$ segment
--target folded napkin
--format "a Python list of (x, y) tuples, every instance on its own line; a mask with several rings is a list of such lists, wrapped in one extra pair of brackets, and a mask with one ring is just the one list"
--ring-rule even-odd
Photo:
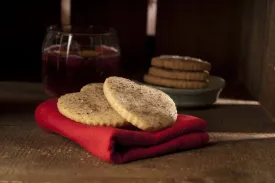
[(57, 100), (55, 97), (54, 99), (50, 99), (42, 103), (36, 108), (35, 115), (35, 120), (42, 129), (61, 135), (75, 142), (92, 154), (105, 161), (118, 164), (146, 158), (158, 156), (187, 149), (197, 148), (205, 146), (209, 140), (208, 134), (204, 131), (206, 127), (206, 122), (203, 120), (195, 117), (179, 114), (175, 124), (169, 128), (158, 132), (152, 133), (135, 130), (130, 130), (117, 128), (107, 127), (90, 126), (74, 122), (60, 114), (57, 108)]

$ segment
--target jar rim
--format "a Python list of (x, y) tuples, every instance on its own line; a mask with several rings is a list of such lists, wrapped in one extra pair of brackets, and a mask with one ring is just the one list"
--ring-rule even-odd
[(107, 36), (116, 35), (117, 32), (116, 31), (114, 28), (105, 26), (97, 25), (79, 26), (81, 25), (68, 25), (64, 26), (58, 25), (52, 25), (48, 27), (47, 31), (52, 31), (63, 34), (64, 35), (70, 35), (95, 36)]

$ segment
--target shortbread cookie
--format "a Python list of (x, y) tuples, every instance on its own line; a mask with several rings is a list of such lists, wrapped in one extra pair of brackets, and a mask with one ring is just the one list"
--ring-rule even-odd
[(144, 76), (144, 80), (147, 84), (148, 83), (156, 85), (170, 87), (174, 88), (189, 89), (199, 89), (206, 88), (208, 85), (208, 81), (195, 81), (181, 80), (171, 79), (163, 78), (155, 76), (149, 74), (145, 74)]
[(103, 92), (103, 83), (91, 83), (89, 84), (88, 84), (82, 87), (80, 91), (83, 92), (83, 91), (87, 92), (85, 91), (92, 93), (98, 93), (98, 92), (104, 95), (102, 92)]
[(148, 73), (151, 75), (165, 78), (172, 79), (192, 80), (199, 81), (203, 81), (208, 79), (209, 75), (210, 74), (206, 71), (196, 72), (185, 71), (173, 70), (160, 68), (154, 67), (150, 67)]
[(152, 66), (163, 68), (172, 69), (182, 70), (189, 71), (210, 71), (211, 69), (211, 65), (210, 63), (197, 58), (190, 57), (172, 56), (159, 56), (161, 57), (156, 57), (152, 58), (151, 63)]
[(146, 131), (158, 131), (164, 129), (173, 125), (176, 120), (177, 116), (177, 111), (176, 106), (174, 102), (168, 95), (161, 91), (144, 85), (140, 85), (134, 82), (124, 78), (118, 77), (110, 77), (105, 80), (103, 88), (104, 93), (111, 106), (124, 118), (130, 123), (140, 129)]
[[(57, 106), (60, 113), (66, 117), (80, 123), (97, 126), (102, 126), (119, 127), (123, 126), (127, 124), (125, 119), (120, 116), (110, 105), (104, 96), (103, 88), (100, 89), (97, 85), (92, 85), (96, 87), (94, 90), (91, 86), (90, 90), (74, 93), (66, 94), (60, 97), (58, 100)], [(93, 90), (98, 92), (90, 92)]]

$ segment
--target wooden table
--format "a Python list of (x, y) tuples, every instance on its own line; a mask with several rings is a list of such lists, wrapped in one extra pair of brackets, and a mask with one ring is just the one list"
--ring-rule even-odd
[(43, 131), (35, 123), (33, 114), (35, 107), (48, 97), (44, 95), (41, 84), (19, 83), (10, 83), (0, 83), (0, 99), (1, 103), (0, 118), (0, 182), (31, 182), (40, 183), (44, 182), (59, 183), (91, 182), (104, 183), (124, 183), (128, 182), (145, 183), (234, 183), (275, 183), (275, 125), (256, 102), (225, 100), (219, 100), (219, 104), (207, 109), (187, 110), (179, 109), (180, 112), (194, 115), (208, 120), (208, 131), (210, 132), (212, 145), (202, 149), (196, 149), (155, 158), (137, 161), (122, 165), (115, 165), (106, 163), (91, 155), (74, 143), (57, 135)]

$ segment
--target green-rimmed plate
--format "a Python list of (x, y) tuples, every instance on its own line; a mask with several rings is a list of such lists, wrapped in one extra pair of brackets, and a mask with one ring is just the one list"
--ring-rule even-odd
[(226, 83), (224, 79), (216, 76), (210, 76), (209, 79), (209, 85), (207, 88), (201, 89), (178, 89), (159, 86), (153, 85), (146, 83), (137, 82), (140, 84), (146, 85), (161, 90), (170, 96), (174, 101), (178, 107), (201, 107), (211, 105), (215, 103), (219, 97), (220, 94), (225, 86)]

